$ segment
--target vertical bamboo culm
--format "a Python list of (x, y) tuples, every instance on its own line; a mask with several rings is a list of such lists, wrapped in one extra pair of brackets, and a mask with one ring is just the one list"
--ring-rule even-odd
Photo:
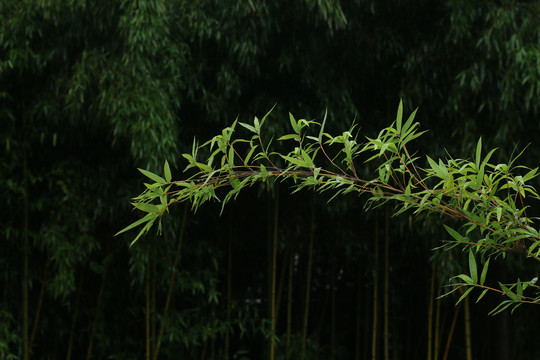
[[(155, 347), (153, 356), (153, 360), (157, 360), (158, 358), (161, 343), (164, 332), (165, 324), (165, 319), (167, 315), (170, 304), (172, 297), (174, 286), (176, 271), (173, 271), (170, 278), (167, 296), (164, 308), (160, 329)], [(181, 253), (183, 238), (185, 230), (188, 211), (188, 202), (185, 203), (184, 210), (180, 232), (178, 239), (177, 247), (176, 252), (173, 268), (176, 269), (178, 265)]]
[(29, 345), (30, 351), (33, 347), (33, 344), (35, 339), (40, 318), (41, 311), (43, 303), (47, 281), (48, 271), (50, 263), (51, 263), (50, 258), (48, 258), (45, 265), (42, 281), (39, 298), (33, 325), (30, 338)]
[(274, 360), (275, 356), (275, 346), (274, 342), (276, 325), (276, 320), (275, 316), (276, 308), (276, 277), (277, 255), (278, 228), (279, 204), (279, 193), (276, 188), (275, 196), (274, 213), (273, 240), (272, 253), (272, 273), (271, 296), (271, 326), (270, 349), (270, 360)]
[(431, 269), (431, 275), (430, 288), (428, 297), (428, 322), (427, 355), (427, 360), (432, 360), (433, 338), (433, 307), (434, 303), (435, 281), (435, 263), (433, 262)]
[(470, 323), (470, 308), (469, 297), (467, 297), (463, 300), (464, 302), (465, 332), (466, 354), (466, 359), (468, 360), (472, 360), (471, 338)]
[(443, 358), (443, 360), (447, 360), (451, 343), (457, 320), (461, 306), (461, 302), (455, 309), (455, 310), (452, 322), (447, 340), (445, 351)]
[(372, 347), (371, 356), (372, 360), (377, 360), (377, 333), (378, 329), (377, 324), (378, 318), (377, 314), (378, 308), (378, 268), (379, 246), (378, 242), (379, 238), (379, 230), (378, 215), (379, 214), (375, 213), (375, 222), (374, 251), (375, 251), (374, 258), (374, 275), (373, 282), (374, 280), (373, 289), (373, 312), (372, 335)]
[[(93, 348), (93, 344), (95, 336), (97, 329), (97, 325), (99, 318), (100, 310), (104, 292), (106, 279), (107, 270), (107, 266), (106, 262), (103, 266), (103, 270), (101, 282), (96, 304), (96, 311), (94, 319), (89, 337), (89, 343), (87, 351), (86, 360), (90, 360), (92, 357)], [(104, 262), (107, 259), (105, 258)]]
[(290, 348), (291, 343), (292, 321), (292, 303), (293, 295), (292, 297), (293, 285), (294, 261), (294, 251), (291, 249), (289, 260), (289, 276), (288, 283), (287, 306), (287, 324), (286, 347), (286, 360), (289, 360)]
[(84, 280), (86, 272), (86, 266), (84, 266), (79, 279), (77, 294), (76, 296), (74, 309), (75, 309), (71, 322), (70, 334), (68, 342), (68, 347), (66, 355), (66, 360), (71, 360), (71, 356), (73, 347), (73, 341), (75, 336), (76, 330), (75, 332), (77, 318), (79, 311), (79, 306), (83, 285)]
[(336, 356), (336, 350), (337, 346), (336, 337), (336, 281), (336, 268), (335, 255), (335, 251), (333, 248), (332, 254), (333, 254), (331, 262), (331, 284), (330, 288), (331, 294), (331, 350), (332, 348), (331, 355), (331, 360), (335, 360)]
[(301, 360), (305, 359), (307, 336), (307, 332), (309, 312), (310, 300), (311, 281), (312, 271), (312, 264), (313, 250), (315, 227), (315, 208), (316, 207), (312, 206), (311, 222), (310, 227), (309, 250), (308, 256), (307, 277), (306, 285), (305, 302), (303, 324), (302, 337)]
[(227, 328), (225, 333), (224, 356), (224, 360), (229, 360), (230, 333), (231, 313), (232, 302), (231, 300), (232, 294), (232, 230), (231, 232), (232, 227), (229, 227), (228, 241), (227, 262), (227, 285), (226, 316), (226, 322)]
[(439, 349), (440, 331), (441, 326), (440, 321), (441, 304), (441, 300), (440, 298), (442, 289), (438, 280), (437, 282), (437, 292), (436, 307), (434, 336), (433, 355), (433, 360), (438, 360)]
[(389, 268), (390, 270), (389, 261), (389, 252), (390, 230), (390, 214), (388, 208), (385, 213), (385, 240), (384, 247), (385, 245), (384, 254), (385, 260), (384, 291), (384, 359), (389, 360)]
[[(29, 286), (29, 241), (28, 237), (29, 231), (28, 183), (28, 163), (27, 156), (26, 141), (23, 141), (24, 150), (23, 151), (23, 187), (24, 191), (23, 198), (24, 219), (23, 238), (23, 290), (22, 288), (23, 303), (23, 360), (29, 360), (30, 356), (29, 349), (29, 318), (28, 314), (29, 304), (28, 296)], [(26, 134), (26, 116), (23, 102), (23, 134)]]
[(146, 360), (150, 360), (151, 353), (150, 344), (150, 307), (151, 309), (150, 302), (150, 249), (151, 248), (147, 247), (147, 253), (148, 257), (146, 265), (145, 284), (146, 309), (145, 323), (146, 339)]
[(356, 304), (356, 330), (355, 353), (355, 360), (361, 360), (361, 338), (362, 330), (361, 332), (362, 318), (362, 288), (362, 272), (359, 266), (357, 277), (356, 295), (357, 299)]

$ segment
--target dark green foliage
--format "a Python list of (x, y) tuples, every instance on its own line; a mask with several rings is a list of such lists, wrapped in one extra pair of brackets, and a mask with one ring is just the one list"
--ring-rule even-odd
[[(398, 98), (420, 106), (419, 118), (425, 128), (433, 129), (422, 146), (432, 154), (451, 144), (464, 149), (455, 153), (473, 155), (478, 136), (490, 147), (498, 146), (504, 160), (519, 139), (523, 148), (533, 138), (537, 124), (536, 19), (539, 6), (533, 2), (398, 2), (390, 4), (367, 0), (335, 1), (107, 1), (0, 1), (0, 188), (4, 201), (0, 213), (0, 358), (24, 358), (23, 283), (28, 283), (28, 341), (32, 343), (31, 358), (85, 358), (91, 347), (92, 358), (142, 358), (146, 351), (147, 283), (149, 287), (151, 352), (155, 354), (161, 323), (165, 324), (158, 358), (225, 358), (227, 333), (229, 358), (264, 358), (268, 348), (266, 245), (269, 208), (273, 203), (266, 187), (254, 187), (225, 210), (219, 219), (220, 204), (209, 204), (187, 218), (179, 259), (175, 267), (183, 210), (174, 210), (162, 223), (163, 235), (157, 238), (153, 232), (129, 249), (133, 236), (112, 236), (137, 218), (129, 209), (128, 201), (146, 179), (136, 167), (161, 174), (166, 159), (175, 179), (184, 160), (179, 153), (190, 151), (193, 138), (207, 139), (238, 116), (243, 123), (277, 105), (267, 126), (270, 135), (281, 133), (289, 126), (288, 111), (321, 121), (327, 109), (326, 127), (331, 134), (348, 127), (353, 118), (370, 138), (393, 118)], [(345, 196), (340, 202), (315, 204), (318, 222), (313, 254), (313, 280), (307, 350), (310, 358), (354, 358), (355, 343), (361, 342), (360, 358), (368, 358), (370, 332), (363, 322), (357, 335), (351, 320), (358, 309), (369, 324), (373, 281), (373, 251), (374, 217), (363, 212), (353, 196)], [(440, 264), (441, 278), (462, 269), (458, 252), (451, 259), (430, 251), (444, 236), (437, 222), (424, 223), (412, 218), (394, 222), (391, 280), (391, 306), (395, 320), (390, 343), (392, 350), (415, 357), (423, 353), (425, 306), (428, 257), (433, 255)], [(278, 279), (290, 253), (294, 255), (292, 314), (303, 314), (309, 221), (303, 214), (312, 196), (299, 193), (288, 199), (286, 188), (280, 190), (281, 211), (278, 258)], [(518, 359), (539, 357), (525, 340), (539, 314), (516, 311), (508, 324)], [(473, 347), (475, 358), (494, 358), (495, 327), (480, 315), (472, 329), (484, 334)], [(287, 278), (285, 274), (277, 327), (277, 357), (285, 358)], [(335, 334), (330, 330), (331, 300), (327, 287), (331, 282), (331, 259), (337, 264)], [(302, 317), (292, 316), (291, 359), (300, 354)], [(227, 239), (232, 238), (231, 297), (227, 302)], [(524, 280), (530, 280), (531, 269), (519, 258), (510, 266)], [(522, 158), (533, 169), (537, 149), (532, 145)], [(443, 302), (443, 317), (450, 317), (455, 299)], [(460, 358), (460, 336), (454, 335), (456, 358)], [(498, 268), (502, 265), (491, 261), (487, 281)], [(164, 311), (172, 278), (173, 284), (169, 310)], [(23, 250), (25, 233), (30, 241), (27, 256)], [(24, 280), (24, 258), (29, 264), (28, 279)], [(476, 258), (479, 276), (482, 259)], [(356, 293), (364, 294), (357, 305)]]

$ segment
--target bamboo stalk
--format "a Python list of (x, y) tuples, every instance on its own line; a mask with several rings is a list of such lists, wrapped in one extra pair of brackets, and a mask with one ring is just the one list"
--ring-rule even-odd
[(176, 254), (173, 266), (173, 269), (169, 283), (169, 286), (166, 300), (164, 308), (163, 316), (157, 341), (154, 352), (153, 360), (157, 360), (159, 355), (160, 347), (164, 332), (165, 326), (165, 319), (168, 313), (168, 311), (172, 297), (174, 287), (174, 283), (176, 274), (176, 270), (180, 257), (182, 246), (185, 229), (188, 210), (188, 203), (186, 202), (183, 215), (180, 233), (178, 239)]
[(384, 289), (384, 359), (389, 360), (389, 250), (390, 228), (390, 216), (388, 208), (385, 214), (385, 247), (384, 251), (385, 261)]
[(294, 256), (294, 251), (291, 251), (289, 259), (289, 276), (288, 283), (287, 306), (287, 322), (286, 345), (286, 360), (289, 360), (290, 348), (291, 342), (292, 320), (292, 303), (293, 295), (292, 297), (293, 288)]
[(366, 321), (363, 322), (363, 340), (362, 359), (369, 359), (370, 343), (371, 338), (370, 337), (370, 326), (373, 326), (372, 325), (369, 321), (368, 314), (370, 314), (370, 311), (372, 307), (372, 303), (368, 300), (372, 300), (372, 298), (366, 300), (364, 305), (365, 309), (364, 312), (366, 315)]
[[(151, 309), (150, 302), (150, 260), (149, 257), (146, 265), (145, 287), (146, 303), (145, 329), (146, 333), (145, 341), (146, 339), (146, 360), (150, 360), (151, 353), (150, 344), (150, 307)], [(148, 258), (149, 256), (150, 258), (149, 247), (147, 247)]]
[(152, 277), (151, 284), (152, 288), (151, 309), (151, 342), (150, 349), (152, 355), (155, 348), (156, 342), (156, 286), (156, 261), (152, 261)]
[[(23, 215), (24, 219), (23, 238), (23, 288), (22, 290), (23, 302), (23, 360), (29, 360), (30, 356), (29, 351), (29, 339), (28, 335), (29, 329), (29, 302), (28, 298), (29, 286), (29, 221), (28, 190), (28, 157), (26, 145), (26, 138), (23, 141), (24, 150), (23, 148), (23, 187), (24, 191), (23, 198)], [(23, 112), (22, 116), (23, 126), (23, 136), (26, 137), (26, 116), (24, 105), (23, 102)]]
[(362, 283), (362, 272), (359, 266), (357, 277), (357, 284), (356, 288), (357, 292), (356, 297), (357, 297), (356, 306), (356, 330), (355, 353), (355, 360), (361, 360), (361, 337), (362, 313), (361, 309), (362, 303), (361, 301), (362, 295), (361, 287)]
[(378, 304), (378, 268), (379, 246), (378, 241), (379, 237), (378, 218), (376, 213), (374, 244), (375, 250), (375, 269), (374, 274), (373, 297), (373, 312), (372, 335), (372, 347), (371, 356), (372, 360), (376, 360), (377, 358), (377, 329), (377, 324), (378, 316), (377, 318)]
[(433, 310), (434, 302), (435, 280), (435, 264), (433, 261), (432, 268), (432, 272), (431, 276), (429, 296), (428, 300), (429, 304), (428, 309), (428, 331), (427, 352), (427, 360), (432, 360), (433, 338), (432, 333), (433, 335)]
[(469, 297), (467, 297), (462, 301), (464, 301), (465, 333), (466, 352), (467, 360), (472, 360), (471, 338), (470, 323), (470, 312)]
[(454, 314), (447, 341), (445, 351), (443, 358), (443, 360), (447, 360), (450, 346), (455, 328), (456, 323), (461, 306), (461, 302), (456, 308)]
[[(211, 349), (210, 360), (215, 360), (216, 351), (215, 348), (216, 338), (215, 334), (211, 336)], [(215, 319), (214, 322), (215, 324)], [(215, 310), (214, 311), (215, 313)]]
[(73, 345), (73, 341), (76, 331), (75, 332), (76, 321), (78, 316), (80, 299), (82, 291), (84, 278), (86, 273), (86, 266), (84, 266), (80, 276), (76, 299), (75, 302), (75, 312), (72, 319), (71, 326), (70, 336), (69, 336), (67, 353), (66, 356), (66, 360), (71, 360), (71, 357)]
[(336, 265), (334, 260), (335, 256), (332, 257), (331, 281), (330, 287), (331, 295), (331, 352), (331, 360), (335, 360), (336, 346), (336, 302), (335, 289), (336, 285), (335, 283), (336, 273), (335, 269)]
[[(276, 310), (275, 314), (276, 318), (276, 329), (279, 322), (283, 294), (284, 288), (285, 279), (285, 275), (287, 271), (288, 263), (288, 261), (282, 261), (280, 272), (279, 280), (277, 284)], [(290, 251), (288, 248), (283, 256), (286, 260), (287, 256), (288, 251)]]
[(101, 283), (97, 298), (96, 311), (91, 331), (89, 339), (89, 343), (87, 351), (86, 360), (90, 360), (92, 356), (93, 348), (93, 344), (97, 327), (98, 319), (102, 301), (105, 286), (107, 269), (107, 264), (104, 264)]
[(440, 331), (441, 326), (440, 321), (441, 299), (440, 298), (442, 289), (439, 282), (437, 282), (437, 289), (438, 287), (437, 294), (436, 304), (435, 327), (434, 339), (433, 354), (433, 360), (438, 360), (439, 349)]
[(47, 281), (48, 271), (50, 263), (50, 258), (48, 258), (45, 265), (43, 277), (40, 291), (40, 295), (39, 295), (37, 308), (30, 339), (29, 346), (30, 351), (32, 350), (36, 334), (41, 312)]
[(276, 273), (278, 232), (279, 201), (279, 193), (276, 188), (276, 190), (274, 209), (273, 243), (272, 258), (272, 273), (271, 296), (271, 327), (270, 350), (270, 360), (274, 360), (275, 356), (275, 346), (274, 341), (276, 326)]
[(307, 332), (309, 312), (310, 300), (311, 281), (312, 273), (312, 265), (313, 249), (315, 226), (315, 207), (312, 205), (311, 226), (308, 259), (305, 301), (304, 314), (302, 336), (301, 360), (305, 359), (307, 336)]
[[(211, 302), (211, 306), (209, 319), (208, 323), (215, 329), (217, 321), (216, 320), (216, 306), (215, 302)], [(215, 358), (215, 345), (216, 333), (214, 332), (210, 332), (210, 360), (214, 360)], [(208, 339), (208, 336), (206, 336), (206, 339)]]
[(209, 338), (205, 337), (203, 343), (203, 345), (200, 359), (203, 360), (205, 360), (206, 356), (206, 351), (207, 347), (208, 339)]
[(229, 227), (228, 245), (227, 258), (227, 291), (226, 298), (227, 296), (226, 305), (226, 320), (227, 328), (225, 333), (224, 356), (224, 360), (228, 360), (229, 358), (230, 335), (231, 313), (232, 301), (231, 303), (232, 291), (232, 240), (231, 227)]

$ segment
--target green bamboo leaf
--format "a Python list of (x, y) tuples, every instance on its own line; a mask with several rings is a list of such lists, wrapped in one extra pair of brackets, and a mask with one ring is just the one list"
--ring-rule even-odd
[(481, 137), (478, 141), (476, 149), (476, 155), (475, 160), (476, 158), (475, 165), (476, 163), (476, 168), (479, 169), (481, 162), (481, 155), (482, 145), (482, 141)]
[(130, 247), (134, 245), (137, 240), (145, 233), (147, 233), (152, 226), (155, 221), (157, 217), (154, 218), (149, 220), (145, 226), (140, 230), (138, 234), (135, 238), (130, 244)]
[(466, 284), (470, 285), (474, 285), (474, 280), (473, 282), (472, 278), (467, 275), (463, 274), (460, 274), (454, 277), (455, 278), (459, 278), (465, 282)]
[(301, 149), (302, 158), (304, 159), (308, 167), (314, 167), (314, 165), (313, 161), (307, 152), (303, 149)]
[(288, 156), (284, 155), (279, 155), (283, 158), (289, 162), (293, 164), (305, 167), (309, 167), (309, 166), (306, 161)]
[(490, 259), (488, 257), (488, 259), (485, 263), (483, 267), (482, 272), (480, 278), (480, 285), (482, 285), (484, 284), (488, 269)]
[(137, 169), (144, 175), (158, 183), (163, 184), (165, 184), (167, 181), (161, 177), (153, 173), (143, 169)]
[(464, 292), (456, 303), (456, 305), (460, 303), (460, 302), (475, 288), (471, 287), (469, 288)]
[(490, 151), (486, 156), (482, 162), (483, 165), (487, 165), (488, 163), (488, 162), (493, 154), (497, 149), (496, 148), (491, 150)]
[(157, 205), (146, 203), (132, 203), (133, 206), (138, 209), (145, 212), (150, 213), (154, 213), (156, 214), (160, 212), (161, 210)]
[(523, 295), (523, 285), (519, 278), (518, 279), (516, 285), (516, 292), (519, 297), (522, 297)]
[(478, 190), (482, 185), (484, 178), (484, 164), (480, 165), (480, 166), (478, 174), (473, 178), (472, 187), (473, 189)]
[(400, 130), (400, 135), (404, 138), (408, 136), (410, 132), (414, 130), (413, 123), (416, 114), (418, 109), (415, 109), (411, 114), (403, 126), (401, 132)]
[(510, 289), (500, 282), (499, 281), (499, 285), (500, 287), (508, 297), (514, 301), (519, 301), (520, 299), (515, 293), (510, 290)]
[(326, 108), (322, 124), (320, 129), (318, 138), (318, 142), (322, 144), (322, 140), (324, 132), (324, 130), (327, 118), (327, 110)]
[(150, 213), (144, 217), (134, 222), (121, 230), (114, 235), (114, 236), (118, 236), (118, 235), (130, 230), (138, 226), (143, 223), (150, 221), (151, 219), (155, 219), (157, 216), (156, 214)]
[(484, 289), (476, 301), (477, 304), (484, 296), (488, 291), (490, 289)]
[(257, 148), (259, 146), (252, 146), (250, 150), (244, 160), (244, 165), (248, 165), (249, 163), (249, 161), (254, 152)]
[(258, 133), (257, 132), (254, 126), (250, 125), (245, 123), (239, 122), (239, 124), (250, 131), (254, 133)]
[(263, 125), (267, 118), (271, 113), (274, 109), (276, 107), (277, 103), (275, 104), (274, 104), (272, 108), (265, 114), (261, 120), (260, 125), (261, 126)]
[(510, 300), (505, 300), (495, 307), (488, 315), (492, 316), (497, 314), (503, 311), (513, 304), (514, 303)]
[(402, 126), (403, 108), (403, 103), (401, 98), (400, 100), (396, 117), (396, 130), (397, 130), (399, 134), (401, 134)]
[(446, 177), (444, 173), (436, 162), (428, 156), (426, 156), (427, 159), (429, 164), (437, 176), (443, 179), (446, 179)]
[(202, 170), (206, 172), (210, 172), (214, 169), (208, 165), (203, 163), (196, 163), (196, 167), (197, 166)]
[(455, 240), (459, 242), (464, 242), (468, 240), (465, 238), (456, 231), (448, 226), (443, 224), (443, 225), (447, 231)]
[(290, 112), (289, 114), (290, 122), (292, 127), (296, 134), (298, 134), (300, 130), (300, 129), (297, 122), (294, 117)]
[(172, 178), (172, 176), (170, 168), (167, 160), (165, 160), (164, 168), (164, 172), (165, 180), (168, 182), (170, 182)]
[(477, 283), (478, 281), (477, 266), (475, 258), (473, 253), (472, 250), (469, 250), (469, 268), (471, 277), (474, 283)]
[(228, 152), (228, 162), (231, 167), (235, 166), (234, 165), (234, 160), (235, 156), (234, 149), (231, 145)]
[(537, 176), (538, 176), (537, 171), (538, 171), (538, 167), (534, 169), (533, 169), (527, 173), (527, 174), (523, 176), (523, 181), (525, 182)]
[(286, 134), (288, 135), (284, 135), (277, 139), (279, 141), (287, 140), (292, 139), (298, 140), (298, 134)]

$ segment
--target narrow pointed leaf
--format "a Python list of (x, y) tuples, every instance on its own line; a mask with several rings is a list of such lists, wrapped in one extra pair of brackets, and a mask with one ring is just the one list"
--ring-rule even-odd
[(488, 259), (485, 263), (483, 267), (482, 272), (480, 278), (480, 285), (484, 285), (484, 284), (486, 277), (488, 269), (490, 259)]
[(165, 184), (166, 182), (166, 180), (159, 176), (149, 171), (142, 169), (139, 168), (138, 170), (143, 174), (156, 182), (161, 184)]
[(456, 305), (460, 303), (463, 299), (465, 299), (474, 288), (472, 287), (469, 288), (464, 292), (456, 303)]
[(476, 261), (473, 253), (472, 250), (469, 250), (469, 268), (471, 277), (474, 283), (478, 283), (477, 266)]
[(172, 176), (171, 172), (170, 167), (167, 160), (166, 159), (164, 166), (164, 174), (166, 182), (170, 182), (172, 178)]

